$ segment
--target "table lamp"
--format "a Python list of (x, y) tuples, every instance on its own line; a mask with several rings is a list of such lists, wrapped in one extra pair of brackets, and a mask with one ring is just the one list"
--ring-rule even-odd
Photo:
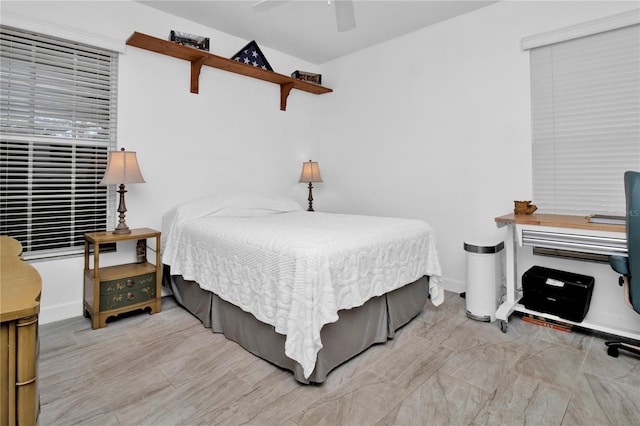
[(308, 183), (308, 187), (309, 191), (308, 196), (308, 203), (309, 203), (307, 211), (313, 212), (314, 210), (312, 206), (313, 199), (312, 194), (312, 182), (322, 182), (322, 180), (317, 162), (309, 161), (303, 163), (302, 171), (299, 183)]
[(132, 183), (143, 183), (145, 182), (140, 171), (137, 160), (136, 152), (131, 151), (127, 151), (123, 148), (119, 151), (113, 151), (109, 152), (107, 167), (104, 175), (100, 183), (106, 185), (115, 184), (119, 184), (119, 190), (117, 191), (120, 195), (118, 208), (119, 216), (119, 223), (112, 233), (117, 234), (127, 234), (132, 232), (125, 222), (125, 216), (126, 208), (124, 195), (127, 191), (125, 189), (125, 184)]

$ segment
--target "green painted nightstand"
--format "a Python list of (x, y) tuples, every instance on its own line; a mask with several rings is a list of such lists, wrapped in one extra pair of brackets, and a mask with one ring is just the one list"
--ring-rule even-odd
[[(106, 327), (106, 320), (110, 317), (136, 310), (149, 310), (151, 315), (161, 311), (161, 288), (162, 274), (160, 247), (160, 232), (149, 228), (131, 229), (130, 234), (116, 234), (109, 232), (85, 233), (84, 274), (83, 300), (85, 317), (91, 317), (92, 329)], [(138, 240), (138, 263), (131, 263), (105, 267), (100, 267), (100, 244), (116, 243), (131, 240)], [(146, 254), (147, 245), (146, 240), (150, 238), (156, 238), (156, 255), (155, 264), (147, 261)], [(93, 268), (90, 268), (90, 244), (93, 244)]]

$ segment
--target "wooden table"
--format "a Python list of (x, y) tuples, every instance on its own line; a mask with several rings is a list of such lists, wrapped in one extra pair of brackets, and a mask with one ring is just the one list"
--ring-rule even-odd
[(7, 236), (0, 236), (0, 378), (0, 425), (36, 425), (39, 409), (36, 380), (38, 353), (38, 317), (40, 308), (41, 278), (38, 272), (30, 265), (21, 259), (22, 247), (18, 241)]

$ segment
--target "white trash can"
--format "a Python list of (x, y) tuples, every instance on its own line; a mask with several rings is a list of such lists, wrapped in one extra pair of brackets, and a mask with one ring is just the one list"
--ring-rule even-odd
[(500, 290), (503, 284), (504, 277), (503, 268), (504, 242), (500, 241), (499, 243), (491, 246), (481, 245), (465, 242), (464, 247), (466, 254), (466, 314), (469, 318), (480, 321), (490, 322), (495, 320), (495, 313), (498, 306), (499, 300), (502, 295)]

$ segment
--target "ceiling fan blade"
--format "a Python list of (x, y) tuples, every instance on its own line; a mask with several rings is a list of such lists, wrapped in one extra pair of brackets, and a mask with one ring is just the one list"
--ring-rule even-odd
[(259, 12), (262, 12), (270, 10), (274, 8), (282, 5), (286, 3), (291, 0), (261, 0), (252, 5), (253, 9)]
[(356, 26), (354, 8), (352, 0), (335, 0), (334, 2), (336, 17), (337, 27), (339, 32), (345, 32), (354, 29)]

